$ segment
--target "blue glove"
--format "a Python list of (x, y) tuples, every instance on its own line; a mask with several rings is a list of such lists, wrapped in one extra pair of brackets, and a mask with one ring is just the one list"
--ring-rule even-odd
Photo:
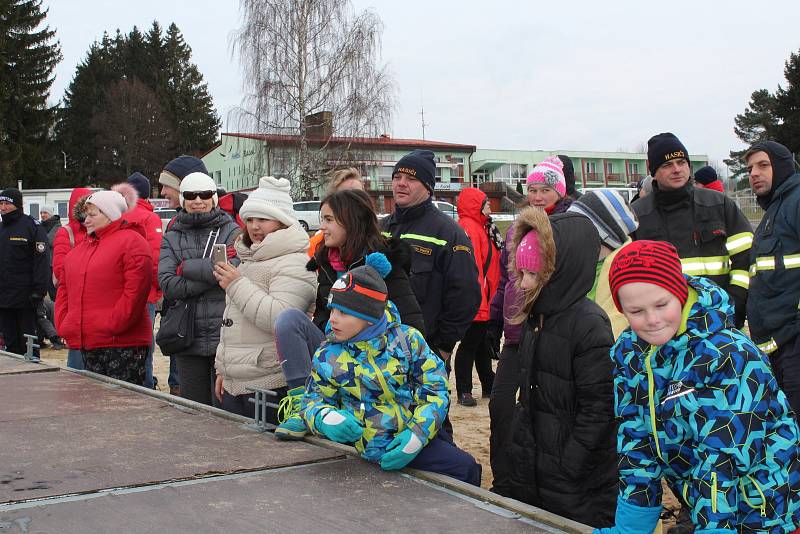
[(317, 431), (332, 441), (349, 444), (354, 442), (362, 437), (364, 429), (363, 424), (351, 413), (346, 411), (331, 409), (323, 410), (315, 416), (315, 427)]
[(652, 507), (642, 507), (634, 505), (618, 498), (615, 519), (615, 526), (610, 528), (595, 529), (592, 534), (652, 534), (658, 522), (662, 510), (662, 506)]
[(397, 434), (387, 447), (386, 451), (380, 460), (380, 465), (383, 470), (397, 470), (401, 469), (411, 462), (423, 448), (421, 440), (409, 429), (406, 429)]

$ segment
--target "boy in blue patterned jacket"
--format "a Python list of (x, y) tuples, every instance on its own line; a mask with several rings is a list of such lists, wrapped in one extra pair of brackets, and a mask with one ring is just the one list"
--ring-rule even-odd
[(448, 382), (443, 362), (431, 351), (418, 330), (400, 323), (400, 317), (394, 304), (387, 300), (387, 289), (383, 279), (392, 269), (384, 254), (374, 253), (366, 257), (366, 264), (342, 275), (331, 288), (328, 305), (331, 310), (326, 339), (314, 355), (311, 374), (302, 401), (301, 413), (311, 431), (339, 443), (353, 444), (364, 459), (377, 463), (385, 470), (397, 470), (406, 466), (442, 474), (479, 486), (482, 468), (469, 454), (457, 448), (441, 426), (449, 406)]
[(706, 279), (682, 275), (679, 255), (670, 243), (638, 240), (620, 250), (609, 272), (611, 291), (617, 306), (631, 323), (611, 349), (614, 363), (615, 409), (619, 419), (618, 442), (620, 487), (615, 526), (600, 533), (651, 533), (661, 513), (661, 477), (682, 493), (698, 533), (726, 533), (745, 532), (778, 533), (791, 532), (800, 527), (800, 461), (797, 456), (800, 433), (784, 393), (779, 389), (765, 355), (744, 334), (733, 328), (733, 307), (726, 292)]

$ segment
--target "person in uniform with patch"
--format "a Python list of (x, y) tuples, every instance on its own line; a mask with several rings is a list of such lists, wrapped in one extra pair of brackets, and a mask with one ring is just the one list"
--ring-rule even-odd
[(436, 165), (433, 152), (426, 150), (415, 150), (399, 160), (393, 169), (392, 188), (395, 205), (395, 212), (381, 221), (384, 235), (401, 239), (409, 243), (413, 250), (411, 265), (411, 284), (424, 316), (426, 342), (445, 361), (449, 371), (451, 354), (456, 343), (462, 339), (481, 305), (482, 294), (471, 244), (463, 229), (450, 217), (439, 210), (432, 202)]
[[(9, 188), (0, 192), (0, 266), (0, 330), (7, 351), (23, 355), (26, 351), (26, 341), (25, 334), (37, 335), (37, 323), (36, 310), (47, 292), (51, 278), (51, 272), (49, 260), (47, 231), (39, 223), (23, 212), (22, 192), (15, 188)], [(34, 352), (38, 357), (38, 349)]]

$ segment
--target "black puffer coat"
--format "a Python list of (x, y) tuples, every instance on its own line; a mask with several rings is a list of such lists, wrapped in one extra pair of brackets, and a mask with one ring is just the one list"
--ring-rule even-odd
[[(610, 322), (602, 309), (584, 296), (593, 285), (600, 244), (598, 235), (588, 219), (577, 214), (567, 213), (551, 216), (553, 240), (543, 246), (543, 256), (555, 254), (555, 270), (538, 297), (524, 326), (523, 339), (519, 350), (522, 380), (521, 398), (513, 424), (513, 437), (509, 452), (514, 469), (508, 494), (517, 499), (591, 526), (600, 527), (613, 525), (617, 494), (616, 426), (613, 409), (612, 363), (609, 353), (613, 338)], [(522, 214), (514, 238), (514, 248), (532, 226)]]
[[(424, 319), (409, 280), (409, 273), (411, 266), (411, 246), (399, 239), (389, 238), (386, 246), (376, 251), (385, 254), (392, 266), (392, 270), (385, 279), (388, 291), (388, 297), (395, 305), (399, 312), (402, 324), (414, 327), (425, 335)], [(331, 288), (337, 277), (337, 273), (326, 258), (318, 259), (314, 257), (306, 264), (309, 271), (318, 270), (318, 286), (316, 298), (316, 308), (313, 321), (323, 332), (330, 315), (330, 311), (327, 307), (328, 298)], [(364, 256), (347, 267), (350, 269), (364, 265)]]
[[(212, 259), (203, 256), (206, 249), (210, 250), (209, 236), (214, 229), (219, 230), (215, 243), (232, 246), (236, 238), (241, 232), (236, 222), (225, 211), (215, 208), (210, 213), (197, 213), (179, 212), (165, 234), (160, 249), (158, 276), (160, 286), (163, 291), (166, 306), (169, 301), (195, 299), (195, 313), (194, 341), (186, 351), (169, 356), (196, 356), (214, 358), (219, 341), (225, 304), (225, 294), (214, 277)], [(238, 265), (238, 258), (233, 257), (231, 263)]]

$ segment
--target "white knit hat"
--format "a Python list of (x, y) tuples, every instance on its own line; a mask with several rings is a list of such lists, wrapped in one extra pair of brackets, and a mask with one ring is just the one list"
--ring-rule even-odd
[(215, 208), (218, 204), (217, 185), (211, 177), (201, 172), (192, 172), (180, 181), (180, 206), (184, 208), (184, 203), (183, 192), (193, 192), (214, 191), (213, 200), (213, 205)]
[(101, 212), (113, 222), (121, 218), (122, 214), (128, 210), (128, 206), (123, 196), (115, 191), (98, 191), (90, 195), (86, 200), (86, 204), (91, 204), (98, 208)]
[(287, 226), (297, 225), (297, 217), (293, 207), (293, 203), (290, 193), (290, 183), (287, 179), (268, 176), (260, 179), (258, 188), (251, 193), (241, 206), (239, 213), (240, 218), (244, 221), (250, 217), (262, 218), (279, 221)]

